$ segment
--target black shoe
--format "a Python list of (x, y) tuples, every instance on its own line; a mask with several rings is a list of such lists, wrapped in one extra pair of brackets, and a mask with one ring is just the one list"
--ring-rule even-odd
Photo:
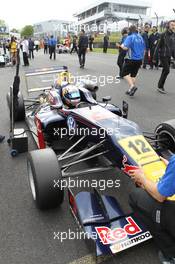
[(126, 95), (130, 95), (131, 90), (129, 90), (125, 92)]
[(5, 138), (5, 136), (0, 135), (0, 144)]
[(158, 253), (158, 257), (160, 261), (161, 264), (175, 264), (175, 258), (171, 258), (165, 257), (163, 253), (160, 251)]
[(163, 87), (161, 88), (157, 88), (157, 91), (163, 94), (166, 94), (166, 92)]
[(134, 96), (134, 95), (138, 88), (135, 86), (133, 86), (130, 90), (130, 94), (128, 95), (133, 96)]

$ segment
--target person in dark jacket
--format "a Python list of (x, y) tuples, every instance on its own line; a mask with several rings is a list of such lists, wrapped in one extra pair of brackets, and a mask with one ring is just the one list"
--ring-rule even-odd
[(85, 64), (86, 50), (87, 52), (88, 44), (88, 38), (85, 34), (85, 32), (86, 31), (82, 30), (81, 31), (78, 44), (79, 51), (78, 54), (79, 58), (80, 68), (84, 68)]
[(93, 51), (93, 46), (94, 38), (91, 34), (89, 37), (89, 50), (92, 51)]
[(30, 37), (29, 42), (29, 59), (32, 59), (30, 58), (34, 59), (34, 42)]
[(149, 64), (149, 48), (150, 50), (149, 43), (149, 35), (150, 25), (146, 24), (144, 28), (144, 33), (143, 31), (142, 36), (144, 40), (146, 49), (145, 48), (145, 52), (143, 64), (143, 68), (146, 69), (147, 64)]
[(119, 46), (123, 44), (125, 40), (128, 35), (128, 29), (126, 28), (124, 28), (121, 33), (122, 34), (122, 38), (119, 44), (118, 42), (116, 45), (117, 48), (119, 48), (119, 53), (118, 57), (117, 64), (119, 67), (119, 76), (116, 78), (120, 79), (124, 77), (122, 77), (122, 72), (124, 61), (124, 59), (127, 53), (127, 51), (122, 49), (122, 48)]
[(48, 45), (49, 39), (50, 38), (46, 37), (44, 39), (44, 54), (47, 54), (48, 52)]
[(77, 36), (75, 34), (73, 37), (73, 44), (72, 48), (70, 52), (71, 55), (74, 50), (76, 50), (74, 51), (78, 54), (77, 40)]
[(107, 53), (107, 51), (109, 44), (109, 38), (107, 34), (105, 34), (103, 44), (103, 53)]
[(52, 53), (54, 56), (54, 61), (56, 58), (56, 47), (57, 41), (52, 34), (49, 40), (50, 54), (50, 59), (52, 59)]
[(161, 93), (165, 94), (166, 93), (164, 88), (165, 82), (170, 71), (171, 58), (172, 56), (175, 60), (175, 20), (168, 22), (167, 29), (164, 33), (162, 33), (160, 38), (157, 44), (154, 54), (154, 62), (155, 60), (157, 51), (158, 53), (159, 51), (160, 60), (162, 67), (163, 67), (161, 76), (158, 83), (158, 87), (157, 90)]
[(159, 58), (158, 53), (157, 51), (155, 58), (156, 59), (154, 64), (153, 59), (153, 58), (156, 46), (160, 37), (160, 34), (158, 33), (158, 29), (155, 25), (152, 29), (152, 33), (149, 37), (149, 41), (150, 53), (150, 69), (153, 69), (154, 66), (158, 69)]

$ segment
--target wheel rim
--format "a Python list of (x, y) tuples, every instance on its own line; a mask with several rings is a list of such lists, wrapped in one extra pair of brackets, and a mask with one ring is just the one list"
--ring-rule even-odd
[(172, 151), (173, 152), (175, 152), (175, 139), (173, 135), (167, 131), (166, 130), (162, 130), (158, 135), (158, 137), (159, 139), (167, 137), (165, 138), (167, 138), (167, 142), (169, 143), (161, 143), (162, 146), (166, 146), (167, 148), (168, 149)]
[(29, 183), (33, 198), (34, 201), (36, 201), (36, 190), (34, 180), (32, 169), (30, 164), (28, 161), (28, 173)]

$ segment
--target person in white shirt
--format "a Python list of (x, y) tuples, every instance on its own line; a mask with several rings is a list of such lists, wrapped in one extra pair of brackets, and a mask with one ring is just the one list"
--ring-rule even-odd
[(23, 55), (24, 66), (29, 66), (28, 56), (29, 52), (29, 45), (28, 41), (26, 37), (24, 37), (23, 41), (21, 43), (22, 47)]

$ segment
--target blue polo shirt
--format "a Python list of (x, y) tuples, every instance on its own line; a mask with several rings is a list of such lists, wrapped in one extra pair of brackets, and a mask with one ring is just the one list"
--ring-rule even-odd
[(175, 156), (174, 154), (171, 158), (164, 175), (161, 179), (158, 184), (158, 191), (162, 196), (169, 197), (173, 196), (175, 193)]
[(128, 53), (129, 57), (129, 59), (134, 60), (143, 60), (144, 57), (145, 43), (141, 35), (137, 33), (133, 33), (130, 35), (128, 35), (123, 44), (123, 45), (129, 49)]

